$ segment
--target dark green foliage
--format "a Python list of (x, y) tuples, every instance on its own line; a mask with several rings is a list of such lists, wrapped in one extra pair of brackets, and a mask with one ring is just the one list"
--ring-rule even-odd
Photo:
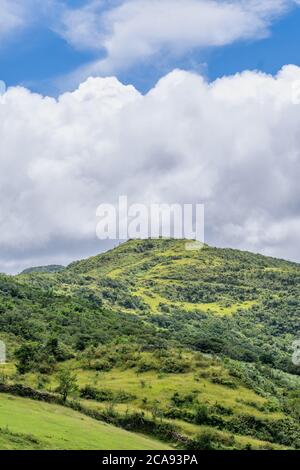
[(12, 385), (8, 384), (4, 384), (0, 382), (0, 392), (3, 393), (9, 393), (9, 394), (21, 397), (33, 399), (33, 400), (44, 401), (50, 403), (58, 404), (62, 404), (62, 402), (56, 395), (45, 392), (38, 391), (20, 384), (16, 384)]
[(89, 386), (87, 386), (80, 390), (80, 395), (82, 398), (94, 400), (100, 402), (104, 402), (125, 403), (134, 400), (136, 397), (133, 395), (122, 390), (115, 392), (110, 390), (104, 389), (100, 389)]
[(196, 399), (196, 395), (195, 394), (191, 394), (183, 395), (178, 392), (175, 392), (171, 398), (171, 404), (175, 406), (176, 407), (182, 407), (185, 405), (190, 405), (194, 403)]
[(197, 406), (194, 419), (195, 423), (201, 425), (210, 423), (209, 422), (209, 411), (206, 405), (200, 405), (198, 406)]
[(206, 432), (199, 435), (187, 445), (187, 450), (192, 451), (200, 451), (215, 450), (216, 448), (216, 440), (218, 443), (218, 439), (216, 434), (212, 432)]
[(190, 451), (202, 451), (219, 450), (234, 449), (236, 446), (234, 436), (226, 437), (220, 435), (212, 431), (206, 431), (199, 435), (194, 439), (186, 444), (186, 449)]
[(39, 355), (39, 343), (27, 342), (20, 346), (20, 348), (16, 350), (15, 355), (18, 361), (17, 368), (19, 373), (23, 374), (31, 370), (35, 367), (37, 363), (37, 359)]
[(287, 418), (283, 420), (266, 420), (258, 418), (254, 416), (244, 415), (236, 416), (230, 419), (226, 426), (231, 432), (247, 435), (254, 435), (259, 439), (277, 443), (288, 446), (291, 446), (297, 449), (300, 449), (300, 433), (299, 422), (291, 418)]
[(58, 339), (54, 337), (50, 337), (45, 344), (29, 341), (23, 343), (15, 352), (15, 356), (17, 360), (17, 369), (19, 373), (23, 374), (30, 371), (38, 371), (46, 374), (52, 371), (56, 363), (67, 360), (73, 357), (71, 350), (66, 346), (60, 343)]

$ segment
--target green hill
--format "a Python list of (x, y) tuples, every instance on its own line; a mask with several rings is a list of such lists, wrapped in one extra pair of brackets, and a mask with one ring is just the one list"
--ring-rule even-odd
[[(129, 241), (106, 253), (72, 264), (60, 272), (23, 274), (15, 277), (0, 276), (0, 335), (8, 344), (9, 363), (3, 373), (5, 382), (23, 384), (35, 389), (57, 392), (59, 370), (66, 366), (76, 374), (79, 387), (76, 397), (84, 406), (101, 414), (119, 426), (156, 435), (169, 442), (179, 435), (177, 445), (219, 448), (267, 448), (274, 446), (300, 447), (300, 388), (299, 367), (292, 363), (293, 343), (300, 335), (300, 265), (241, 251), (208, 247), (195, 251), (187, 250), (186, 240), (157, 240)], [(157, 420), (167, 428), (162, 430)]]
[(128, 432), (110, 425), (104, 424), (78, 413), (60, 406), (36, 402), (27, 399), (19, 398), (8, 395), (0, 395), (0, 448), (7, 450), (11, 449), (18, 450), (32, 449), (37, 450), (57, 449), (62, 450), (103, 450), (107, 449), (118, 450), (159, 450), (168, 449), (168, 446), (156, 440)]
[[(122, 324), (122, 331), (117, 331), (117, 337), (134, 335), (142, 342), (172, 339), (201, 351), (226, 354), (234, 359), (260, 361), (284, 370), (295, 371), (291, 360), (293, 340), (297, 339), (299, 333), (300, 283), (300, 268), (298, 264), (238, 251), (206, 247), (199, 251), (185, 251), (185, 241), (167, 240), (149, 241), (130, 241), (107, 253), (73, 264), (57, 275), (20, 277), (14, 280), (14, 288), (20, 290), (22, 310), (27, 300), (26, 290), (30, 289), (29, 296), (34, 300), (35, 314), (29, 298), (30, 311), (21, 313), (23, 320), (27, 314), (31, 320), (39, 322), (39, 332), (30, 332), (34, 339), (42, 336), (46, 329), (48, 335), (53, 324), (56, 333), (64, 322), (62, 316), (68, 315), (62, 334), (67, 343), (74, 343), (80, 338), (84, 343), (84, 330), (87, 336), (87, 343), (104, 343), (116, 333), (115, 322)], [(68, 313), (84, 309), (86, 322), (77, 329), (78, 315), (71, 317)], [(72, 330), (72, 336), (67, 338), (69, 325)], [(57, 307), (60, 313), (55, 314)]]

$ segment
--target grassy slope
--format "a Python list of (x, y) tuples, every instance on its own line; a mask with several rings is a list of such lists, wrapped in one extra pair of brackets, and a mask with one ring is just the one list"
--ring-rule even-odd
[[(99, 290), (98, 280), (106, 276), (117, 281), (127, 281), (134, 280), (131, 294), (139, 296), (149, 306), (152, 313), (160, 313), (159, 303), (163, 303), (177, 307), (184, 311), (198, 310), (224, 315), (236, 313), (238, 309), (249, 309), (256, 305), (260, 305), (266, 293), (278, 300), (287, 292), (283, 289), (272, 290), (273, 285), (279, 283), (283, 287), (287, 278), (291, 273), (298, 281), (300, 276), (300, 268), (298, 264), (241, 251), (224, 249), (217, 249), (206, 246), (201, 250), (186, 251), (186, 242), (181, 240), (154, 240), (148, 241), (148, 248), (145, 242), (135, 240), (126, 243), (106, 253), (70, 265), (66, 272), (79, 275), (82, 282), (95, 290)], [(185, 292), (180, 292), (189, 286), (199, 287), (200, 282), (206, 291), (191, 301), (184, 301)], [(60, 284), (59, 288), (68, 289), (68, 285)], [(172, 292), (179, 287), (179, 292)], [(220, 288), (217, 294), (215, 287)], [(204, 301), (206, 296), (208, 301)]]
[(109, 425), (101, 423), (76, 412), (60, 406), (47, 404), (1, 394), (0, 399), (0, 449), (61, 449), (69, 450), (73, 449), (80, 450), (125, 450), (129, 449), (144, 450), (161, 450), (168, 449), (167, 445), (153, 439), (131, 433)]
[[(172, 333), (179, 342), (188, 344), (204, 350), (194, 339), (200, 337), (203, 344), (201, 332), (208, 326), (211, 335), (223, 344), (219, 351), (215, 348), (212, 352), (220, 352), (237, 359), (248, 360), (251, 355), (255, 363), (260, 356), (267, 355), (269, 363), (275, 367), (287, 371), (291, 370), (292, 343), (300, 334), (299, 312), (300, 306), (300, 265), (295, 263), (231, 249), (219, 249), (206, 246), (201, 250), (191, 251), (186, 249), (186, 242), (182, 240), (152, 240), (142, 241), (132, 240), (106, 253), (70, 265), (53, 288), (59, 294), (75, 295), (79, 288), (87, 295), (91, 293), (102, 299), (103, 305), (125, 313), (137, 315), (151, 327), (168, 323), (168, 334)], [(227, 330), (223, 338), (212, 325), (208, 325), (199, 318), (203, 314), (207, 314), (221, 332)], [(247, 350), (246, 354), (240, 354), (241, 350)]]
[[(173, 337), (185, 347), (185, 338), (197, 340), (206, 327), (210, 336), (219, 340), (225, 338), (225, 329), (236, 329), (233, 338), (236, 343), (228, 341), (230, 351), (235, 346), (242, 349), (252, 342), (251, 347), (258, 355), (266, 351), (285, 371), (285, 365), (290, 363), (292, 341), (297, 338), (299, 322), (300, 268), (297, 264), (233, 250), (224, 250), (207, 247), (199, 251), (186, 251), (184, 241), (162, 240), (149, 242), (131, 241), (107, 253), (71, 265), (60, 274), (36, 274), (29, 276), (19, 276), (17, 281), (25, 286), (50, 287), (58, 300), (51, 298), (52, 302), (61, 302), (67, 320), (74, 317), (68, 308), (68, 300), (93, 294), (102, 301), (105, 308), (111, 309), (109, 316), (125, 313), (136, 322), (141, 321), (162, 332), (161, 324), (165, 330), (165, 337)], [(272, 396), (272, 392), (266, 398), (255, 392), (250, 385), (237, 381), (237, 388), (233, 389), (213, 382), (213, 375), (228, 376), (228, 371), (222, 362), (217, 366), (193, 367), (191, 372), (184, 374), (158, 374), (156, 370), (137, 375), (134, 369), (125, 370), (117, 368), (99, 374), (83, 367), (80, 360), (69, 364), (76, 369), (80, 386), (88, 385), (116, 391), (125, 390), (137, 396), (129, 403), (115, 405), (121, 412), (128, 408), (146, 411), (141, 399), (146, 398), (151, 404), (158, 400), (162, 408), (169, 406), (171, 396), (176, 390), (186, 394), (198, 390), (200, 402), (213, 406), (216, 402), (232, 409), (235, 414), (241, 413), (261, 418), (267, 418), (275, 421), (283, 416), (281, 412), (260, 411)], [(177, 423), (187, 434), (194, 435), (205, 428), (181, 421)], [(256, 447), (264, 446), (263, 442), (248, 436), (236, 436), (240, 444), (250, 444)], [(39, 384), (37, 374), (26, 374), (23, 382), (35, 387)], [(89, 406), (99, 408), (106, 405), (89, 400)], [(56, 382), (54, 374), (46, 387), (55, 388)], [(128, 304), (128, 299), (138, 299), (137, 306)], [(123, 332), (122, 317), (118, 331)], [(221, 354), (228, 355), (228, 349), (224, 348)], [(42, 328), (43, 319), (36, 314)], [(279, 395), (285, 396), (284, 385)], [(201, 317), (202, 313), (208, 315), (207, 320)], [(207, 324), (215, 319), (220, 323)], [(141, 387), (141, 381), (147, 382), (145, 387)], [(192, 316), (195, 312), (201, 316)], [(248, 361), (255, 363), (255, 358)], [(116, 297), (110, 295), (117, 293)]]
[[(19, 282), (27, 286), (50, 287), (56, 295), (78, 296), (80, 291), (81, 295), (92, 292), (103, 300), (104, 306), (128, 313), (160, 314), (168, 308), (188, 313), (197, 311), (222, 316), (231, 316), (240, 312), (256, 311), (261, 308), (266, 309), (266, 302), (276, 303), (278, 308), (286, 308), (285, 301), (290, 294), (294, 301), (300, 296), (300, 264), (293, 263), (237, 250), (212, 248), (205, 245), (203, 249), (194, 251), (186, 250), (186, 242), (182, 240), (149, 240), (145, 241), (131, 240), (108, 252), (72, 264), (61, 273), (55, 274), (44, 274), (22, 275), (17, 278)], [(108, 295), (110, 289), (139, 300), (138, 307), (128, 305), (118, 298), (113, 298)], [(288, 312), (281, 312), (293, 314), (293, 305), (291, 302)], [(290, 330), (294, 333), (295, 325)]]
[[(246, 415), (275, 422), (286, 416), (280, 411), (268, 411), (269, 398), (263, 397), (231, 377), (221, 361), (202, 358), (202, 366), (198, 363), (191, 372), (176, 374), (163, 374), (153, 371), (137, 374), (135, 369), (124, 370), (115, 368), (110, 371), (101, 373), (81, 368), (81, 361), (73, 360), (69, 361), (68, 366), (76, 372), (78, 387), (90, 386), (99, 390), (106, 390), (116, 392), (125, 391), (134, 397), (125, 403), (115, 403), (114, 408), (119, 414), (124, 414), (128, 411), (133, 412), (142, 412), (151, 417), (152, 409), (156, 403), (161, 409), (167, 410), (170, 405), (172, 396), (179, 391), (181, 395), (195, 394), (198, 401), (211, 407), (217, 404), (232, 410), (233, 415)], [(172, 422), (178, 426), (180, 433), (192, 438), (211, 428), (192, 424), (182, 420), (165, 419), (164, 421)], [(241, 436), (235, 433), (235, 438), (238, 446), (243, 447), (250, 444), (255, 449), (271, 447), (275, 449), (281, 447), (254, 438), (249, 435)], [(109, 401), (97, 402), (93, 400), (81, 400), (85, 406), (99, 411), (105, 410), (107, 406), (111, 404)], [(22, 379), (23, 384), (38, 389), (39, 377), (35, 373), (28, 373)], [(49, 381), (43, 388), (48, 391), (54, 391), (58, 384), (56, 375), (54, 374), (48, 377)], [(236, 389), (212, 382), (215, 376), (234, 381)], [(1, 368), (8, 375), (13, 376), (15, 371), (12, 365), (7, 364)], [(223, 431), (219, 434), (228, 437), (233, 433)], [(187, 358), (192, 365), (194, 360), (190, 353)], [(147, 361), (148, 354), (144, 353), (142, 357)], [(192, 405), (185, 408), (192, 410)]]

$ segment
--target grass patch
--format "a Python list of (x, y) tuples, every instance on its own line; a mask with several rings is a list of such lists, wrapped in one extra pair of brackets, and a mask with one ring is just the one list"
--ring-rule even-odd
[(136, 434), (99, 422), (67, 408), (56, 405), (51, 405), (26, 399), (0, 394), (0, 428), (7, 431), (0, 431), (0, 444), (2, 449), (13, 449), (17, 450), (27, 448), (34, 449), (38, 448), (47, 449), (70, 450), (163, 450), (170, 448), (165, 444), (147, 437)]

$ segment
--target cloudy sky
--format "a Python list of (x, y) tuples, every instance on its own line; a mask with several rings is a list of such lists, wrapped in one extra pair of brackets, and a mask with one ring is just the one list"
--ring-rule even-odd
[(300, 32), (300, 2), (295, 0), (52, 0), (0, 0), (0, 78), (8, 87), (0, 98), (0, 271), (17, 272), (27, 266), (54, 263), (66, 263), (101, 251), (108, 245), (95, 239), (96, 209), (100, 203), (114, 203), (120, 194), (127, 194), (131, 202), (204, 203), (206, 208), (206, 241), (214, 245), (235, 247), (300, 261), (300, 63), (299, 54)]

